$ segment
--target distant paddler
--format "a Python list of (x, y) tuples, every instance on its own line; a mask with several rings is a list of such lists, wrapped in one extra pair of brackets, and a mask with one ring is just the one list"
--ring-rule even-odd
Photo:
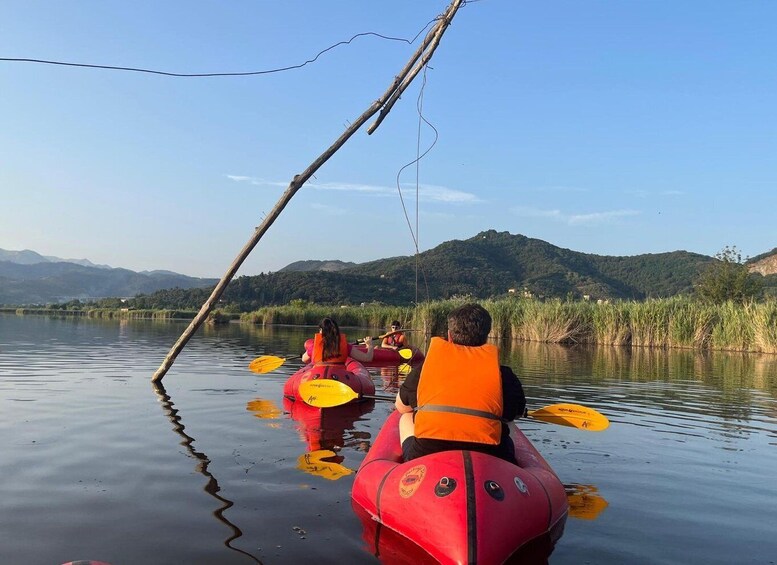
[(363, 340), (367, 348), (365, 352), (353, 347), (353, 344), (349, 344), (345, 334), (340, 332), (338, 324), (332, 318), (326, 317), (321, 320), (318, 333), (314, 337), (312, 352), (305, 351), (302, 355), (302, 363), (311, 363), (344, 364), (349, 357), (357, 361), (366, 362), (372, 361), (374, 346), (371, 336), (366, 336)]

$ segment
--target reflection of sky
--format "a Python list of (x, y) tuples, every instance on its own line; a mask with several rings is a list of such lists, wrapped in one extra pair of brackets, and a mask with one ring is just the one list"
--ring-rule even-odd
[[(284, 414), (276, 419), (258, 419), (245, 407), (259, 398), (283, 407), (282, 384), (300, 363), (291, 360), (271, 374), (257, 375), (246, 368), (257, 355), (297, 355), (311, 329), (231, 325), (203, 329), (193, 337), (164, 381), (186, 425), (186, 435), (196, 439), (194, 455), (171, 428), (170, 411), (153, 393), (149, 378), (187, 324), (54, 319), (0, 315), (0, 475), (0, 530), (5, 533), (0, 562), (61, 562), (63, 540), (89, 541), (97, 557), (121, 554), (110, 562), (162, 562), (193, 562), (209, 553), (215, 562), (238, 563), (247, 559), (223, 545), (232, 530), (212, 516), (217, 500), (203, 493), (202, 454), (207, 452), (208, 472), (219, 479), (219, 496), (235, 503), (223, 514), (244, 533), (231, 544), (269, 562), (365, 562), (359, 523), (349, 511), (351, 478), (333, 481), (299, 472), (296, 461), (309, 448), (299, 435), (301, 423)], [(503, 362), (512, 366), (524, 382), (530, 410), (558, 402), (578, 403), (599, 410), (612, 420), (609, 429), (598, 434), (526, 419), (517, 422), (565, 484), (593, 484), (609, 505), (596, 521), (571, 520), (553, 554), (553, 563), (735, 563), (746, 549), (751, 562), (768, 563), (777, 552), (772, 526), (777, 522), (777, 497), (773, 477), (777, 462), (777, 357), (617, 348), (571, 348), (554, 345), (521, 344), (504, 351)], [(356, 470), (392, 406), (380, 402), (348, 423), (323, 420), (315, 424), (324, 440), (337, 444), (345, 466)], [(29, 545), (32, 526), (48, 543)], [(306, 543), (317, 535), (343, 543)], [(293, 527), (305, 528), (309, 537), (303, 545)], [(123, 528), (104, 526), (106, 514)], [(384, 386), (378, 370), (373, 371), (376, 386)]]

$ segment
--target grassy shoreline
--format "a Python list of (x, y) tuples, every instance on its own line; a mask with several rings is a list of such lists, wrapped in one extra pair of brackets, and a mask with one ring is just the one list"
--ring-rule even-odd
[[(552, 343), (578, 343), (621, 346), (741, 351), (777, 354), (777, 300), (739, 305), (729, 302), (720, 305), (706, 304), (686, 297), (643, 301), (620, 301), (601, 304), (583, 301), (501, 299), (478, 301), (492, 314), (493, 322), (491, 337), (500, 341), (513, 340)], [(316, 305), (292, 305), (267, 307), (241, 315), (241, 322), (266, 325), (277, 324), (316, 325), (324, 315), (333, 317), (340, 325), (385, 328), (395, 319), (428, 335), (444, 335), (447, 314), (465, 300), (443, 300), (406, 308), (377, 305), (347, 308)]]
[[(577, 343), (620, 346), (777, 353), (777, 300), (739, 304), (729, 302), (718, 305), (709, 304), (682, 297), (643, 301), (618, 301), (600, 304), (586, 301), (496, 299), (479, 301), (493, 317), (492, 338), (502, 341), (513, 340), (552, 343)], [(416, 306), (400, 307), (375, 304), (343, 307), (312, 304), (293, 304), (281, 306), (270, 306), (239, 315), (213, 311), (212, 321), (223, 322), (239, 318), (241, 323), (265, 325), (281, 324), (316, 325), (325, 316), (333, 317), (342, 326), (355, 326), (369, 328), (387, 328), (392, 320), (400, 320), (403, 326), (416, 329), (426, 335), (444, 335), (448, 312), (469, 300), (459, 299), (428, 302)], [(76, 310), (21, 308), (0, 308), (0, 313), (28, 314), (113, 319), (140, 319), (159, 320), (192, 319), (197, 312), (176, 310), (122, 310), (105, 308)]]

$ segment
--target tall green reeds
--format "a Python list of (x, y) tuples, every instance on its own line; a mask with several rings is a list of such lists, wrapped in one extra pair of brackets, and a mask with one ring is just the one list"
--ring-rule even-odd
[(629, 345), (631, 340), (630, 310), (628, 303), (620, 302), (610, 303), (590, 304), (591, 331), (586, 340), (597, 344), (618, 346)]
[[(712, 305), (683, 297), (642, 301), (617, 301), (610, 303), (554, 300), (542, 301), (510, 297), (480, 301), (493, 317), (491, 337), (500, 340), (511, 339), (551, 343), (590, 343), (604, 345), (673, 348), (733, 350), (777, 353), (777, 300), (760, 303)], [(470, 299), (464, 298), (422, 303), (411, 309), (380, 305), (351, 306), (344, 308), (316, 305), (269, 307), (241, 316), (243, 321), (260, 324), (317, 324), (323, 316), (332, 316), (343, 326), (356, 326), (386, 329), (392, 319), (399, 319), (404, 326), (422, 331), (426, 335), (445, 335), (449, 312)]]
[(515, 309), (515, 315), (512, 321), (512, 334), (514, 338), (530, 341), (535, 341), (551, 343), (576, 343), (584, 340), (590, 325), (586, 315), (586, 305), (557, 299), (544, 302), (529, 300), (520, 302), (520, 307)]
[(760, 351), (768, 353), (777, 353), (777, 300), (771, 300), (764, 303), (747, 305), (754, 327), (754, 343)]

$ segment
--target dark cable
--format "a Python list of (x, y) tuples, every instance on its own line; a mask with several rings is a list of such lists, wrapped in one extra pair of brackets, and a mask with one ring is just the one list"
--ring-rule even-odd
[(411, 40), (387, 36), (372, 32), (367, 32), (356, 34), (346, 41), (341, 41), (322, 50), (312, 58), (300, 64), (260, 71), (204, 73), (176, 73), (142, 68), (91, 64), (27, 58), (10, 58), (0, 57), (0, 61), (35, 63), (64, 66), (136, 72), (175, 77), (210, 77), (233, 76), (247, 76), (269, 74), (301, 68), (316, 61), (323, 54), (341, 45), (349, 44), (358, 37), (371, 35), (387, 40), (405, 42), (411, 45), (436, 19), (426, 24), (422, 30)]

